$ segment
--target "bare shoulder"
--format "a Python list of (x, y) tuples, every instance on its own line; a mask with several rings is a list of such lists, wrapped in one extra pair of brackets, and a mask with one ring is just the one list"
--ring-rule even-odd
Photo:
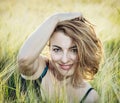
[(84, 94), (85, 97), (85, 94), (89, 91), (89, 93), (88, 94), (84, 101), (84, 103), (99, 103), (99, 96), (97, 92), (94, 88), (90, 90), (90, 92), (89, 89), (93, 87), (90, 85), (91, 84), (86, 81), (84, 81), (85, 86), (84, 90), (85, 90), (83, 94)]
[(39, 58), (40, 61), (47, 63), (49, 60), (46, 56), (40, 55)]
[(98, 92), (97, 94), (96, 90), (92, 89), (89, 93), (85, 100), (85, 103), (99, 103), (99, 99), (100, 101), (99, 97)]

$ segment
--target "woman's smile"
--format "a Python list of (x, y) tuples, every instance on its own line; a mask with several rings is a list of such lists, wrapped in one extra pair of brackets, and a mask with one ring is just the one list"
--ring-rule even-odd
[(72, 65), (73, 64), (59, 64), (60, 68), (64, 70), (68, 70), (67, 71), (71, 69)]

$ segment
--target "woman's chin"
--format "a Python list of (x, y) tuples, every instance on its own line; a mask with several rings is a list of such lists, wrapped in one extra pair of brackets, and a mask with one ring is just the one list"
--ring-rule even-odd
[(59, 69), (59, 72), (65, 77), (72, 75), (73, 75), (74, 71), (72, 68), (67, 70), (65, 69)]

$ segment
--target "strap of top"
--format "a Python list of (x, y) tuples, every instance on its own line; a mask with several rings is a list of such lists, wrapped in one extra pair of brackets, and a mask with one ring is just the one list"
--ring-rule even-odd
[(89, 88), (88, 90), (82, 99), (80, 103), (84, 103), (84, 101), (92, 89), (95, 89), (93, 88)]
[(48, 70), (48, 66), (46, 66), (39, 78), (42, 82), (42, 79), (46, 74)]

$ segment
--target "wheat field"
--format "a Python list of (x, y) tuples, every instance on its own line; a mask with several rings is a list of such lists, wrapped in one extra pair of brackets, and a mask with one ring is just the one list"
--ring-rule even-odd
[[(60, 12), (81, 12), (85, 18), (87, 18), (91, 23), (95, 25), (95, 30), (97, 34), (100, 38), (103, 44), (104, 50), (104, 55), (103, 60), (100, 66), (99, 72), (95, 75), (95, 78), (91, 81), (90, 82), (93, 87), (97, 90), (100, 96), (101, 102), (99, 103), (120, 103), (120, 8), (119, 3), (120, 5), (120, 0), (43, 0), (0, 0), (0, 103), (35, 103), (37, 102), (34, 94), (31, 89), (29, 97), (31, 99), (29, 100), (28, 101), (28, 97), (22, 96), (20, 95), (19, 78), (19, 74), (18, 72), (16, 60), (19, 49), (22, 44), (30, 33), (34, 31), (47, 17), (55, 13)], [(43, 50), (42, 54), (45, 55), (49, 55), (48, 53), (48, 49), (47, 47)], [(66, 103), (63, 101), (58, 101), (55, 103)]]

